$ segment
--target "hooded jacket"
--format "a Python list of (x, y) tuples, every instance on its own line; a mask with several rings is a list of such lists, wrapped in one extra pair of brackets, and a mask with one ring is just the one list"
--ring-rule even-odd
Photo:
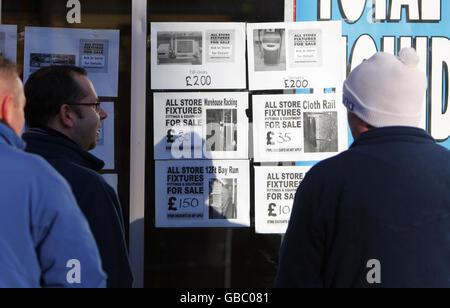
[(450, 151), (436, 144), (434, 139), (422, 129), (410, 127), (388, 127), (374, 129), (360, 135), (349, 150), (337, 156), (319, 163), (310, 170), (298, 189), (289, 226), (281, 249), (280, 264), (275, 286), (280, 287), (450, 287)]
[(27, 151), (42, 156), (68, 181), (81, 210), (85, 214), (97, 243), (100, 253), (104, 270), (108, 276), (107, 288), (124, 288), (131, 287), (133, 281), (124, 234), (124, 225), (121, 206), (117, 196), (113, 189), (98, 172), (103, 168), (104, 162), (83, 149), (66, 136), (52, 129), (32, 129), (23, 135), (23, 139), (27, 142)]
[(41, 158), (24, 152), (25, 144), (6, 124), (0, 122), (0, 288), (76, 287), (106, 287), (106, 276), (102, 270), (99, 253), (94, 239), (85, 218), (79, 209), (67, 183), (51, 166)]

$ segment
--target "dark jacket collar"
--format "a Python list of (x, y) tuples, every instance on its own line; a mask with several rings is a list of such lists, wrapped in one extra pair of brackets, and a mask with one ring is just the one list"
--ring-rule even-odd
[(21, 150), (25, 150), (26, 145), (25, 143), (7, 124), (0, 120), (0, 143), (5, 143)]
[(393, 126), (391, 127), (375, 128), (364, 133), (359, 136), (354, 142), (351, 147), (352, 148), (361, 145), (365, 145), (370, 144), (387, 142), (394, 141), (406, 141), (420, 143), (436, 143), (436, 141), (424, 130), (420, 128), (403, 126)]
[(86, 151), (73, 141), (67, 136), (60, 132), (50, 128), (34, 128), (28, 130), (23, 136), (23, 138), (27, 144), (26, 151), (40, 155), (47, 159), (64, 159), (93, 170), (99, 171), (103, 168), (105, 164), (103, 161)]

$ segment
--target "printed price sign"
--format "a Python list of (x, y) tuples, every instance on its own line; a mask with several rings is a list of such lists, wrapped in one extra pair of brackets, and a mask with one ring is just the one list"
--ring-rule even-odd
[(341, 49), (335, 46), (341, 46), (341, 21), (325, 22), (265, 23), (247, 24), (248, 61), (250, 90), (262, 90), (279, 89), (332, 88), (342, 84), (343, 73), (342, 69), (343, 65), (339, 56)]
[(255, 169), (255, 200), (255, 225), (256, 233), (275, 234), (281, 234), (285, 233), (289, 222), (297, 189), (306, 174), (310, 169), (310, 167), (302, 166), (278, 167), (262, 167), (256, 166)]
[(154, 98), (155, 159), (248, 159), (248, 119), (245, 112), (248, 107), (248, 92), (228, 92), (188, 93), (155, 93)]
[(191, 160), (176, 161), (156, 161), (156, 178), (161, 180), (156, 181), (156, 191), (162, 192), (156, 196), (156, 227), (250, 227), (250, 202), (248, 193), (249, 189), (249, 162), (245, 161)]
[(325, 159), (347, 149), (348, 145), (346, 111), (344, 106), (339, 101), (341, 96), (337, 94), (297, 94), (293, 95), (253, 95), (253, 115), (254, 131), (258, 132), (254, 137), (254, 149), (255, 161), (262, 162), (295, 161), (309, 161)]
[(98, 69), (103, 69), (106, 67), (107, 59), (107, 51), (109, 43), (107, 40), (88, 40), (84, 39), (80, 41), (81, 66), (87, 69), (93, 68)]
[(151, 89), (190, 89), (194, 90), (201, 89), (246, 89), (245, 36), (245, 23), (151, 23), (151, 35), (153, 43), (151, 49), (151, 65), (152, 75), (159, 78), (152, 78)]
[(28, 79), (31, 74), (44, 67), (55, 65), (60, 65), (79, 66), (85, 69), (99, 96), (110, 97), (117, 97), (118, 93), (120, 32), (117, 30), (100, 30), (78, 29), (54, 28), (26, 27), (25, 32), (24, 67), (24, 83)]

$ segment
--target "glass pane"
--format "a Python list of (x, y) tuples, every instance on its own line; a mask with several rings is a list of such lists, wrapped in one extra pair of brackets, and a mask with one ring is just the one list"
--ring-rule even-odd
[[(155, 166), (153, 150), (153, 92), (148, 91), (147, 138), (147, 159), (145, 255), (145, 287), (154, 287), (271, 287), (276, 274), (281, 235), (256, 235), (254, 229), (254, 218), (252, 218), (252, 227), (239, 229), (155, 229), (155, 194), (164, 194), (165, 192), (155, 190)], [(256, 0), (190, 0), (186, 1), (164, 0), (150, 0), (148, 4), (148, 14), (149, 22), (281, 22), (284, 18), (284, 1)], [(231, 123), (237, 114), (224, 113), (218, 116)], [(254, 175), (252, 169), (250, 178), (252, 188), (248, 193), (252, 201), (251, 208), (254, 206), (253, 195)], [(151, 75), (149, 69), (148, 89), (150, 89), (150, 78), (159, 78)], [(253, 209), (250, 217), (254, 217)]]

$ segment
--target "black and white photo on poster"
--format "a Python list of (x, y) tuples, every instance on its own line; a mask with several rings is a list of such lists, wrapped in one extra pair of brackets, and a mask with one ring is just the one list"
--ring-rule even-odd
[(248, 159), (248, 119), (245, 111), (248, 107), (248, 92), (219, 92), (197, 93), (188, 92), (178, 93), (154, 93), (154, 133), (155, 159)]
[(245, 23), (219, 22), (154, 22), (149, 25), (151, 29), (150, 64), (151, 74), (159, 78), (151, 78), (151, 90), (198, 90), (231, 89), (246, 89), (246, 74)]
[(237, 151), (238, 147), (238, 132), (237, 109), (210, 109), (206, 111), (206, 124), (207, 130), (206, 135), (206, 149), (208, 152), (223, 151)]
[(344, 47), (341, 30), (342, 26), (341, 21), (320, 21), (316, 22), (254, 23), (247, 24), (247, 37), (249, 84), (249, 90), (283, 90), (306, 89), (317, 89), (321, 91), (326, 88), (334, 88), (343, 82), (343, 61), (339, 57), (344, 51)]
[(237, 179), (224, 179), (216, 178), (209, 181), (209, 219), (237, 219)]
[(199, 31), (175, 31), (171, 32), (165, 31), (157, 32), (157, 53), (158, 65), (202, 65), (202, 50), (203, 34)]
[(326, 152), (338, 152), (338, 128), (337, 111), (332, 112), (304, 112), (304, 149), (305, 153)]
[(278, 166), (255, 166), (255, 229), (256, 233), (267, 234), (284, 234), (287, 228), (289, 222), (293, 204), (298, 187), (311, 167), (309, 166), (290, 166), (286, 167)]
[(315, 161), (325, 159), (347, 149), (348, 145), (348, 136), (346, 110), (342, 103), (338, 103), (340, 95), (336, 93), (329, 93), (325, 94), (304, 94), (282, 95), (253, 95), (253, 130), (259, 133), (254, 134), (254, 150), (255, 162), (300, 161)]
[(34, 53), (30, 53), (30, 61), (29, 65), (30, 69), (30, 74), (34, 73), (41, 68), (50, 66), (61, 65), (76, 66), (76, 55), (70, 54), (54, 54)]
[(27, 81), (30, 75), (42, 67), (53, 65), (72, 65), (81, 67), (86, 69), (89, 78), (93, 84), (99, 97), (118, 97), (119, 63), (119, 54), (120, 30), (103, 30), (83, 29), (61, 28), (39, 27), (25, 27), (24, 64), (24, 82)]
[(254, 31), (253, 39), (254, 43), (254, 65), (255, 71), (286, 71), (286, 59), (285, 34), (285, 29), (258, 29)]
[(155, 204), (156, 228), (176, 227), (250, 227), (250, 199), (248, 194), (249, 188), (249, 161), (193, 160), (173, 160), (169, 161), (156, 161), (156, 178), (162, 179), (156, 183), (156, 190), (165, 193), (157, 194)]

